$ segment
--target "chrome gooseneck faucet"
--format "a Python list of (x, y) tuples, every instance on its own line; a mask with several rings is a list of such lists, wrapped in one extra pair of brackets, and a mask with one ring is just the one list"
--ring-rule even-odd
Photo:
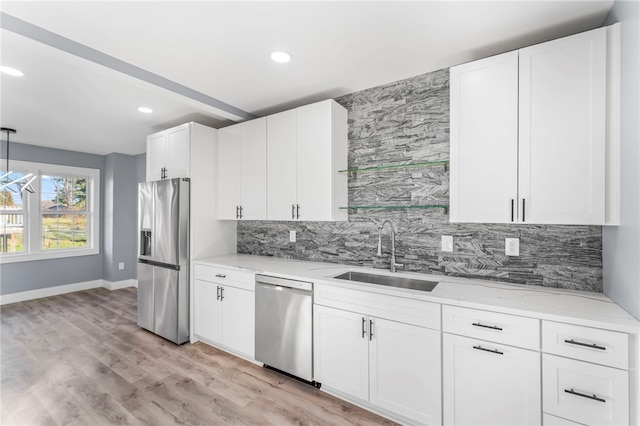
[(392, 272), (396, 272), (396, 267), (402, 267), (403, 264), (396, 263), (395, 248), (395, 229), (393, 223), (386, 219), (379, 227), (379, 229), (377, 255), (380, 256), (382, 255), (382, 238), (381, 238), (383, 227), (388, 223), (391, 229), (391, 248), (390, 271)]

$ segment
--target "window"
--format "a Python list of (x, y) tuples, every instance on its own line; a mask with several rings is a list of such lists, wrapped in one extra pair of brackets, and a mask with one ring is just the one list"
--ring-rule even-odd
[[(0, 253), (18, 253), (24, 251), (24, 228), (25, 210), (22, 198), (22, 193), (11, 188), (4, 188), (0, 193)], [(4, 176), (3, 181), (5, 180), (9, 182), (21, 178), (25, 174), (20, 172), (16, 172), (9, 174), (4, 171), (0, 171), (0, 176)]]
[[(3, 189), (0, 193), (0, 263), (95, 254), (99, 253), (99, 200), (100, 170), (74, 167), (12, 161), (11, 168), (17, 170), (7, 177), (15, 179), (27, 173), (33, 173), (38, 177), (31, 182), (35, 193), (19, 192), (14, 185)], [(0, 176), (5, 176), (6, 172), (0, 172)]]

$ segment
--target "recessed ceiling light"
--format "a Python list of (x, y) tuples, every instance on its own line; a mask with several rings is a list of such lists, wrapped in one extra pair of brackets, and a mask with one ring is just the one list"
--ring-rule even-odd
[(287, 53), (283, 51), (276, 51), (272, 53), (271, 54), (271, 59), (276, 62), (280, 63), (284, 63), (289, 62), (291, 58), (290, 54)]
[(0, 72), (13, 76), (17, 76), (19, 77), (24, 75), (25, 74), (21, 71), (14, 68), (9, 67), (5, 66), (0, 66)]
[(145, 107), (137, 107), (138, 111), (144, 113), (148, 114), (153, 113), (153, 110), (151, 108)]

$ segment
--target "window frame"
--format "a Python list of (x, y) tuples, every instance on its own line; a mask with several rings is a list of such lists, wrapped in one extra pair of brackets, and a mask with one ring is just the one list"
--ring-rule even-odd
[[(100, 196), (101, 182), (100, 169), (11, 160), (11, 168), (21, 172), (38, 174), (32, 185), (36, 193), (23, 193), (24, 229), (23, 237), (24, 251), (15, 253), (0, 253), (0, 264), (29, 261), (95, 255), (100, 254)], [(46, 249), (42, 247), (43, 225), (42, 217), (44, 213), (41, 208), (41, 180), (43, 175), (48, 176), (81, 177), (87, 180), (86, 208), (87, 226), (87, 247)]]

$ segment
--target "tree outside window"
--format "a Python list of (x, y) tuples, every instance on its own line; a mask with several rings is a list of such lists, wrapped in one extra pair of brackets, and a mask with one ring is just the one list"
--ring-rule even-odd
[(82, 177), (55, 176), (43, 175), (41, 179), (41, 204), (42, 226), (42, 248), (47, 250), (83, 247), (87, 247), (87, 234), (88, 230), (87, 215), (87, 179)]

